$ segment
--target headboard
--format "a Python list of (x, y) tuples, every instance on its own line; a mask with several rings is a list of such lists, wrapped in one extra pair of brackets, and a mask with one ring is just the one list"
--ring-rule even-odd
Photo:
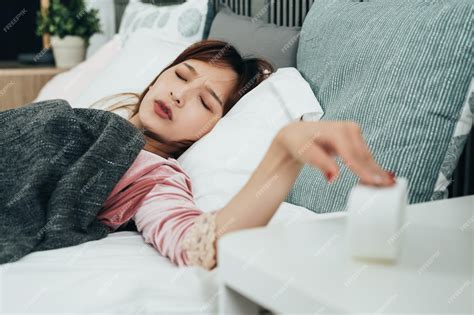
[[(226, 3), (236, 14), (257, 18), (263, 21), (283, 26), (301, 26), (306, 15), (314, 0), (212, 0), (214, 4), (214, 8), (217, 13), (220, 3)], [(115, 4), (116, 26), (117, 31), (118, 31), (122, 15), (129, 0), (114, 0)], [(184, 2), (184, 0), (142, 0), (142, 2), (148, 3), (152, 3), (156, 5), (161, 5), (174, 3), (175, 4)]]
[[(304, 19), (314, 0), (213, 0), (215, 11), (218, 12), (220, 3), (226, 3), (236, 14), (257, 18), (265, 22), (272, 23), (282, 26), (302, 26)], [(449, 188), (449, 197), (455, 197), (467, 195), (474, 195), (474, 157), (473, 132), (472, 129), (465, 148), (459, 159), (458, 165), (453, 174), (453, 181)], [(114, 0), (115, 2), (117, 31), (118, 30), (122, 14), (129, 0)], [(159, 5), (174, 3), (181, 3), (185, 0), (144, 0), (142, 1)], [(358, 1), (363, 2), (363, 0)]]
[(314, 0), (233, 0), (214, 0), (214, 7), (218, 12), (220, 3), (226, 3), (234, 12), (238, 14), (257, 18), (268, 23), (271, 23), (282, 26), (302, 26), (303, 21), (311, 6)]

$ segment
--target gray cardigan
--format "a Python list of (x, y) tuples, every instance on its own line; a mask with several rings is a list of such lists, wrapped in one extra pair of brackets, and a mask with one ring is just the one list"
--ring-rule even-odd
[(142, 133), (127, 120), (113, 113), (96, 109), (72, 108), (66, 100), (57, 99), (30, 104), (20, 108), (0, 112), (0, 264), (16, 261), (31, 252), (70, 246), (105, 237), (110, 230), (96, 218), (107, 197), (121, 177), (132, 164), (145, 143)]

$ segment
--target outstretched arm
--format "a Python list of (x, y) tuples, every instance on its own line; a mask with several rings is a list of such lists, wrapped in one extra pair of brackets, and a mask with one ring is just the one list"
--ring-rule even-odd
[(381, 169), (373, 159), (357, 125), (353, 123), (343, 122), (319, 122), (293, 122), (281, 129), (272, 142), (264, 157), (244, 187), (222, 209), (204, 214), (195, 204), (191, 192), (189, 178), (183, 173), (173, 171), (171, 167), (165, 168), (170, 174), (163, 174), (161, 181), (154, 189), (148, 199), (134, 217), (138, 230), (144, 235), (146, 242), (152, 244), (159, 252), (168, 257), (177, 265), (199, 265), (211, 270), (217, 265), (216, 256), (216, 241), (225, 234), (232, 231), (266, 225), (287, 195), (304, 164), (309, 164), (322, 170), (330, 181), (335, 179), (340, 172), (333, 156), (340, 156), (345, 164), (367, 184), (384, 186), (394, 184), (393, 176)]
[(393, 185), (393, 175), (381, 169), (374, 160), (362, 136), (359, 126), (351, 122), (298, 122), (291, 123), (283, 128), (274, 139), (268, 151), (250, 179), (238, 194), (222, 209), (217, 213), (217, 225), (218, 237), (230, 231), (266, 225), (287, 195), (304, 164), (310, 164), (324, 172), (329, 181), (333, 180), (339, 174), (339, 169), (333, 157), (335, 155), (340, 156), (348, 167), (361, 178), (362, 182), (372, 185)]
[(366, 184), (378, 186), (392, 185), (394, 181), (393, 174), (382, 169), (374, 160), (362, 136), (359, 126), (351, 122), (305, 122), (297, 121), (289, 124), (280, 130), (272, 142), (263, 159), (246, 184), (231, 200), (228, 204), (216, 213), (215, 222), (215, 242), (226, 233), (242, 229), (262, 226), (266, 225), (287, 195), (304, 164), (310, 164), (324, 172), (329, 181), (334, 180), (340, 172), (333, 156), (340, 156), (345, 164)]

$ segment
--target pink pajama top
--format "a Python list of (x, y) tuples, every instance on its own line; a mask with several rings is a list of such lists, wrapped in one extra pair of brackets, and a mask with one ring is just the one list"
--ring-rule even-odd
[(215, 248), (215, 218), (216, 212), (205, 213), (198, 209), (193, 199), (191, 180), (175, 159), (171, 158), (166, 159), (160, 156), (142, 149), (131, 166), (118, 182), (107, 198), (97, 218), (113, 231), (130, 220), (134, 220), (138, 231), (141, 233), (146, 243), (151, 244), (160, 254), (169, 258), (171, 262), (179, 266), (199, 265), (211, 270), (216, 265)]

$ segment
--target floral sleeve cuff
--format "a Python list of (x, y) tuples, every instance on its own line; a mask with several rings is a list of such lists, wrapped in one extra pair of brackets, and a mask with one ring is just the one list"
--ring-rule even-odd
[(215, 267), (216, 263), (216, 252), (215, 243), (217, 235), (216, 234), (216, 212), (210, 212), (208, 213), (204, 213), (194, 218), (194, 223), (186, 233), (182, 241), (182, 248), (186, 253), (188, 260), (188, 265), (199, 265), (209, 270)]

